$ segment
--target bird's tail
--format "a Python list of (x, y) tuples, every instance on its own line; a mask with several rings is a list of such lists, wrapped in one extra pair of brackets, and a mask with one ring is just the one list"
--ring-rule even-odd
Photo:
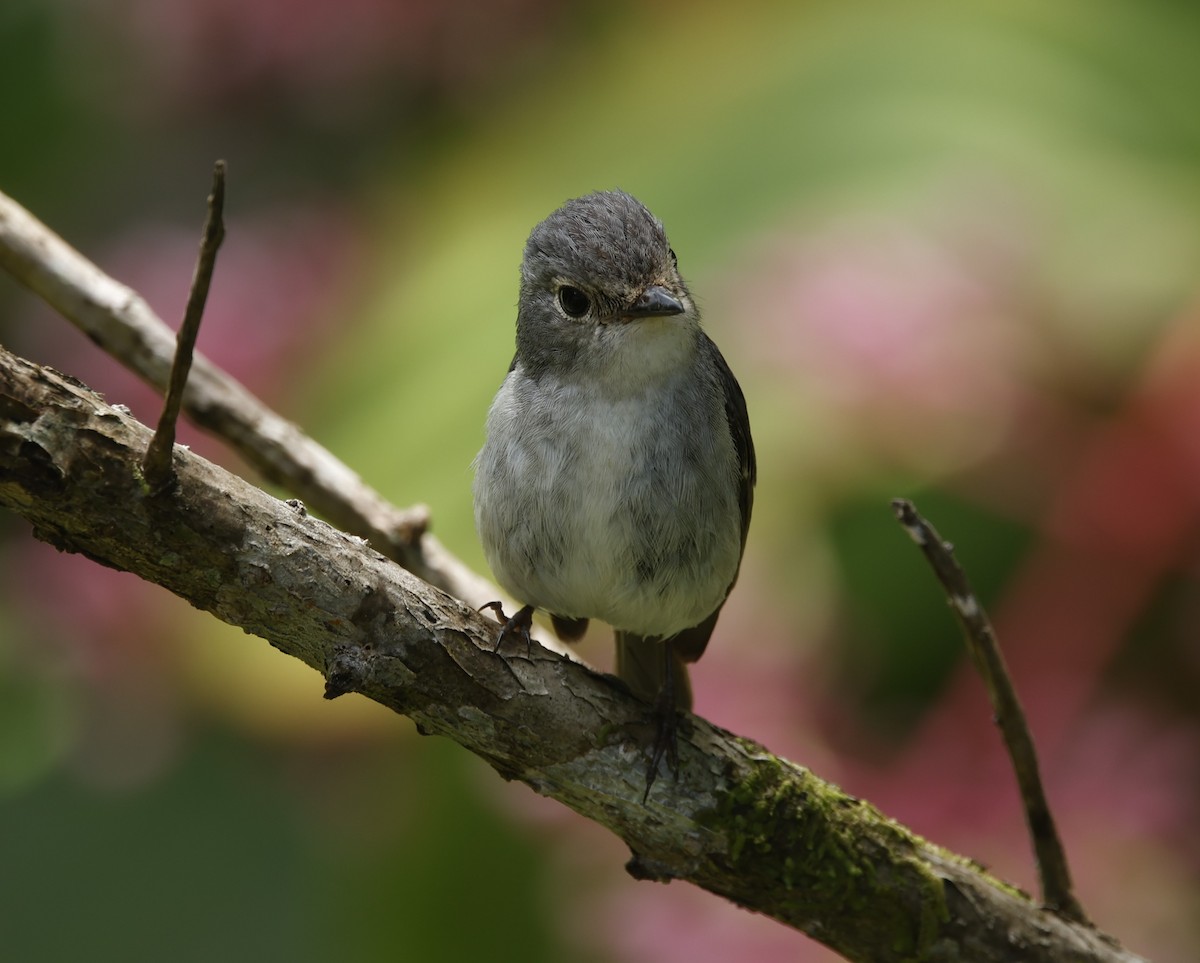
[(692, 693), (685, 661), (670, 639), (647, 638), (623, 631), (616, 631), (616, 674), (639, 699), (655, 704), (666, 686), (672, 687), (675, 708), (681, 711), (690, 711), (692, 706)]

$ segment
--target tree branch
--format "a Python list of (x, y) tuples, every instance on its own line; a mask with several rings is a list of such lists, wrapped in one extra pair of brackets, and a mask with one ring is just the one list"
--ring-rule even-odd
[(661, 780), (642, 805), (647, 710), (610, 679), (535, 646), (532, 657), (492, 653), (495, 623), (396, 566), (369, 547), (183, 449), (175, 451), (177, 484), (165, 492), (149, 493), (137, 468), (151, 432), (77, 382), (0, 350), (0, 503), (29, 519), (39, 539), (153, 581), (231, 624), (238, 625), (325, 674), (332, 694), (354, 690), (412, 718), (423, 731), (449, 736), (496, 768), (609, 828), (632, 848), (630, 871), (641, 878), (686, 880), (798, 928), (855, 961), (963, 960), (972, 963), (1131, 963), (1139, 959), (1093, 929), (1050, 912), (969, 862), (932, 845), (805, 769), (693, 716), (682, 729), (678, 780)]
[(1051, 908), (1074, 921), (1085, 922), (1087, 918), (1073, 891), (1067, 860), (1042, 783), (1035, 746), (1021, 705), (987, 614), (974, 592), (965, 573), (954, 556), (953, 549), (907, 499), (894, 499), (893, 512), (925, 556), (947, 595), (964, 635), (971, 658), (983, 678), (998, 726), (1012, 763), (1021, 795), (1040, 877), (1043, 901)]
[[(337, 526), (370, 540), (375, 548), (423, 579), (478, 606), (499, 596), (497, 589), (458, 560), (425, 531), (429, 515), (422, 506), (401, 511), (387, 501), (323, 447), (259, 401), (239, 383), (199, 354), (195, 356), (183, 401), (184, 411), (195, 424), (219, 436), (267, 480), (284, 486)], [(137, 293), (102, 272), (15, 201), (0, 192), (0, 265), (102, 348), (161, 392), (167, 389), (175, 344), (174, 334)]]

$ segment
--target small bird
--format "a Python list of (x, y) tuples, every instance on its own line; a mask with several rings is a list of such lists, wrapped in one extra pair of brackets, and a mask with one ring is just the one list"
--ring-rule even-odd
[(739, 571), (751, 514), (756, 462), (743, 392), (715, 344), (707, 337), (662, 225), (641, 202), (623, 191), (603, 191), (570, 200), (534, 228), (524, 248), (517, 319), (516, 354), (487, 416), (486, 441), (475, 462), (474, 503), (476, 524), (487, 561), (500, 585), (524, 607), (503, 625), (496, 648), (515, 630), (527, 636), (535, 609), (547, 612), (559, 637), (572, 642), (582, 636), (591, 618), (615, 629), (617, 675), (636, 696), (652, 704), (658, 725), (647, 771), (647, 796), (663, 757), (676, 770), (676, 710), (690, 711), (692, 697), (685, 664), (700, 659)]

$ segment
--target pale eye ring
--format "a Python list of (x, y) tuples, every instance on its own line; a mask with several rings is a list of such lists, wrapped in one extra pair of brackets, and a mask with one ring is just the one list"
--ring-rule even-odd
[(585, 292), (574, 286), (564, 284), (558, 289), (557, 298), (560, 307), (567, 316), (577, 318), (584, 316), (591, 309), (591, 300)]

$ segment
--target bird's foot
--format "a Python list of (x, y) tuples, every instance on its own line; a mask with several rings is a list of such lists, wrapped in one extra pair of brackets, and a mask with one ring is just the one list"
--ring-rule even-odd
[(533, 618), (534, 606), (526, 605), (519, 609), (511, 618), (506, 616), (500, 601), (492, 601), (480, 607), (478, 611), (491, 610), (503, 624), (492, 651), (497, 652), (507, 637), (517, 631), (526, 643), (526, 658), (532, 662), (532, 641), (530, 633)]
[(658, 776), (660, 767), (664, 759), (673, 778), (677, 780), (679, 767), (678, 744), (679, 715), (676, 709), (674, 687), (667, 683), (661, 689), (654, 703), (652, 711), (652, 720), (655, 727), (655, 735), (646, 772), (646, 783), (643, 798), (643, 805), (647, 802), (650, 791)]

